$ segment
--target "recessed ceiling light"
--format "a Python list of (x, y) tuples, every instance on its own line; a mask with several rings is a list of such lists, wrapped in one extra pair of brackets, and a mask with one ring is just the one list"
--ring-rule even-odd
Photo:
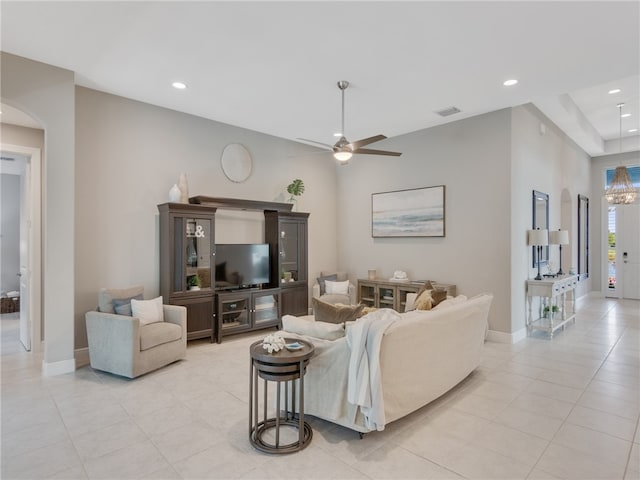
[(638, 129), (636, 128), (631, 128), (633, 129), (629, 129), (628, 132), (630, 133), (634, 133), (638, 131)]
[(518, 80), (514, 79), (510, 79), (503, 82), (504, 87), (505, 86), (512, 86), (517, 84), (518, 82)]
[(186, 84), (182, 82), (176, 81), (177, 82), (173, 82), (172, 85), (174, 88), (182, 90), (187, 88), (187, 86)]
[(335, 137), (342, 137), (342, 133), (338, 132), (337, 132), (332, 135)]
[(622, 114), (621, 117), (622, 118), (626, 118), (631, 116), (631, 114), (629, 113), (624, 113), (626, 114)]
[(613, 94), (620, 93), (621, 91), (621, 89), (617, 88), (613, 89), (612, 89), (608, 91), (608, 94)]

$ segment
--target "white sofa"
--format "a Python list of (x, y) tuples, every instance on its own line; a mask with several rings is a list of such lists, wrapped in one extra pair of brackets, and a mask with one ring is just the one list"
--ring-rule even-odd
[[(305, 338), (314, 344), (316, 351), (308, 366), (304, 384), (305, 413), (339, 424), (362, 433), (384, 429), (384, 425), (407, 415), (441, 396), (464, 379), (480, 364), (492, 295), (482, 294), (467, 300), (448, 301), (429, 311), (415, 311), (399, 314), (389, 310), (389, 315), (396, 318), (385, 331), (379, 349), (379, 364), (382, 405), (384, 421), (376, 426), (363, 414), (363, 408), (348, 402), (349, 374), (351, 351), (346, 337), (339, 330), (343, 326), (315, 322), (312, 316), (302, 317), (283, 316), (283, 336)], [(347, 324), (347, 330), (368, 317), (364, 316), (353, 324)], [(370, 371), (378, 367), (370, 364)], [(315, 336), (303, 335), (309, 333)]]

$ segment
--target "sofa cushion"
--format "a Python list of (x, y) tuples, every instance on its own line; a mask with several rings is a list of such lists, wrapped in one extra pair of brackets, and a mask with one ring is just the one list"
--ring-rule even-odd
[(99, 290), (98, 307), (98, 311), (106, 313), (116, 313), (113, 302), (114, 299), (130, 299), (139, 296), (141, 299), (144, 294), (144, 287), (140, 285), (139, 285), (118, 289), (111, 289), (103, 288)]
[(463, 302), (467, 300), (467, 297), (463, 295), (459, 295), (456, 297), (450, 297), (439, 303), (436, 308), (439, 310), (447, 308), (458, 304)]
[(162, 296), (161, 296), (151, 300), (140, 300), (132, 299), (131, 301), (132, 315), (139, 319), (141, 325), (147, 325), (153, 323), (164, 321), (163, 300)]
[(316, 298), (312, 298), (312, 306), (316, 321), (331, 323), (345, 323), (349, 321), (355, 321), (359, 316), (364, 306), (362, 304), (353, 306), (340, 304), (334, 305), (324, 302)]
[(312, 316), (301, 317), (297, 317), (285, 314), (282, 318), (282, 323), (284, 331), (326, 340), (334, 340), (345, 336), (345, 331), (342, 325), (338, 324), (315, 321)]
[(167, 322), (157, 322), (141, 326), (140, 331), (140, 350), (144, 351), (154, 347), (160, 345), (181, 339), (182, 334), (182, 330), (181, 326)]
[(338, 279), (337, 274), (333, 274), (331, 275), (327, 275), (321, 276), (317, 278), (317, 281), (320, 287), (320, 295), (324, 295), (326, 293), (325, 289), (326, 289), (325, 281), (327, 280), (332, 281), (337, 281)]
[(321, 277), (326, 276), (332, 275), (336, 275), (336, 280), (339, 281), (344, 281), (348, 280), (348, 276), (347, 272), (343, 272), (337, 271), (339, 272), (321, 272), (320, 275)]

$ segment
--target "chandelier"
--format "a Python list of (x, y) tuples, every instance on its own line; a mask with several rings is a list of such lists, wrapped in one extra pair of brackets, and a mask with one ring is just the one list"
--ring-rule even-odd
[[(627, 168), (623, 166), (616, 167), (612, 181), (610, 185), (605, 191), (605, 196), (609, 204), (629, 204), (634, 202), (637, 195), (637, 191), (634, 187), (630, 179)], [(619, 143), (620, 153), (622, 153), (622, 108), (625, 103), (621, 103), (616, 106), (619, 108), (620, 126), (620, 132)]]

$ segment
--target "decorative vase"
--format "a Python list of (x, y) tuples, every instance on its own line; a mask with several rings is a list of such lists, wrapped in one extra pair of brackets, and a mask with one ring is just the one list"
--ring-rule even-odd
[(289, 202), (292, 206), (291, 212), (292, 211), (297, 211), (297, 200), (292, 194), (287, 201), (288, 204)]
[(187, 178), (185, 173), (181, 173), (179, 179), (178, 187), (179, 187), (181, 193), (180, 202), (183, 203), (189, 203), (189, 196)]
[(174, 203), (176, 203), (181, 202), (181, 198), (182, 194), (180, 188), (175, 183), (169, 191), (169, 202)]

